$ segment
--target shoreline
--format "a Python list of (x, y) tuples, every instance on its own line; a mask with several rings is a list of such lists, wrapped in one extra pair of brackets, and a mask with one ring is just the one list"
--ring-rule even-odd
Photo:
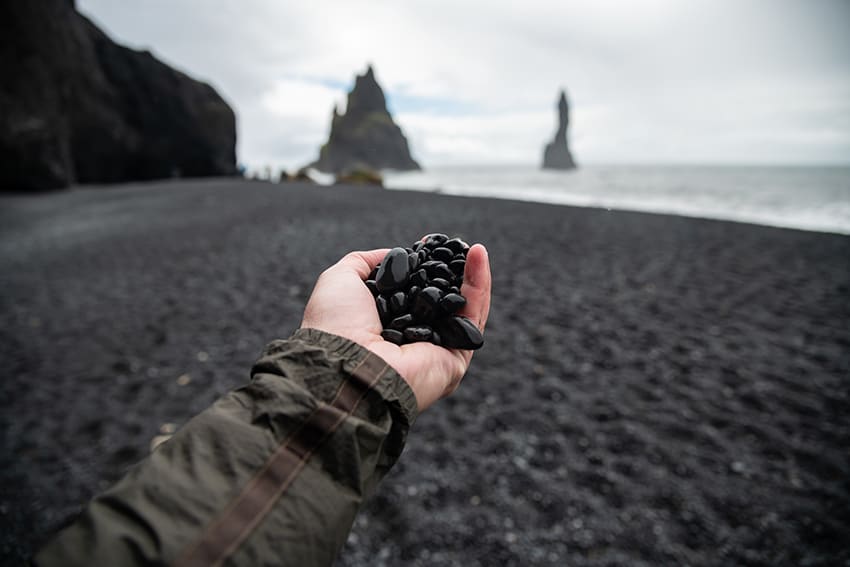
[(432, 194), (479, 199), (490, 199), (528, 203), (550, 206), (555, 206), (613, 212), (633, 213), (679, 217), (689, 219), (725, 222), (761, 227), (811, 232), (841, 236), (850, 236), (850, 227), (833, 228), (831, 229), (812, 226), (806, 227), (790, 224), (774, 224), (765, 219), (759, 223), (759, 219), (745, 217), (737, 218), (718, 216), (705, 216), (698, 213), (690, 214), (682, 211), (633, 208), (626, 208), (613, 206), (609, 207), (598, 203), (584, 204), (579, 202), (549, 201), (530, 198), (526, 200), (514, 195), (510, 196), (503, 196), (485, 193), (474, 195), (458, 191), (445, 190), (441, 188), (431, 190), (388, 187), (386, 189), (392, 191), (432, 193)]
[(850, 167), (812, 167), (750, 166), (728, 167), (704, 166), (613, 165), (609, 166), (589, 166), (567, 172), (543, 171), (529, 166), (475, 167), (462, 166), (435, 168), (422, 172), (387, 172), (385, 185), (394, 188), (555, 204), (628, 211), (649, 212), (699, 218), (706, 218), (838, 234), (850, 234)]

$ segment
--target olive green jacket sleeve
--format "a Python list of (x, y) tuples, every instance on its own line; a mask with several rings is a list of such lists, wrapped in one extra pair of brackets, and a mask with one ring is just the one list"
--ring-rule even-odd
[(401, 377), (380, 358), (349, 340), (315, 330), (301, 329), (289, 339), (271, 343), (253, 369), (251, 382), (225, 396), (185, 425), (112, 488), (91, 501), (75, 522), (55, 536), (34, 558), (35, 565), (164, 565), (330, 565), (345, 541), (359, 506), (398, 458), (417, 411), (415, 396)]

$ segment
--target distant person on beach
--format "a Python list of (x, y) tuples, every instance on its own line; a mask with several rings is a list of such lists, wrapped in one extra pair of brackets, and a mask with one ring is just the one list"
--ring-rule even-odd
[[(109, 490), (93, 499), (79, 517), (50, 541), (32, 561), (38, 566), (171, 564), (178, 566), (271, 564), (307, 566), (331, 565), (347, 537), (359, 507), (400, 456), (410, 427), (419, 413), (457, 388), (472, 358), (472, 351), (450, 350), (424, 342), (399, 347), (380, 338), (381, 327), (371, 294), (363, 282), (388, 250), (349, 253), (320, 276), (306, 307), (301, 327), (288, 339), (271, 342), (253, 368), (251, 382), (223, 397), (192, 420)], [(462, 312), (483, 331), (489, 313), (491, 282), (489, 262), (485, 247), (476, 244), (469, 250), (462, 293), (468, 300)]]

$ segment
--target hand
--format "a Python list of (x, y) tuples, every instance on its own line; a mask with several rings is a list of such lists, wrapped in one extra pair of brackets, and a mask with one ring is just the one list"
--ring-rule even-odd
[[(421, 412), (439, 399), (450, 394), (457, 388), (471, 361), (473, 351), (453, 350), (423, 342), (399, 346), (381, 338), (382, 327), (372, 294), (363, 282), (389, 250), (381, 249), (350, 253), (321, 274), (306, 307), (301, 328), (314, 328), (348, 338), (380, 356), (402, 376), (414, 392)], [(469, 249), (461, 293), (467, 298), (467, 304), (458, 314), (468, 317), (483, 333), (490, 307), (491, 279), (488, 255), (484, 245), (476, 244)]]

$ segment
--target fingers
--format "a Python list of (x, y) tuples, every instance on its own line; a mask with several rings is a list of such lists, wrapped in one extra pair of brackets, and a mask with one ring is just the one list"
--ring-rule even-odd
[(343, 266), (352, 269), (359, 275), (362, 280), (366, 279), (377, 264), (381, 262), (389, 250), (388, 248), (365, 251), (359, 251), (351, 252), (342, 258), (336, 265)]
[(489, 259), (486, 248), (480, 244), (475, 244), (468, 251), (463, 284), (461, 292), (468, 301), (460, 314), (469, 318), (483, 332), (489, 314), (491, 294), (491, 277)]

